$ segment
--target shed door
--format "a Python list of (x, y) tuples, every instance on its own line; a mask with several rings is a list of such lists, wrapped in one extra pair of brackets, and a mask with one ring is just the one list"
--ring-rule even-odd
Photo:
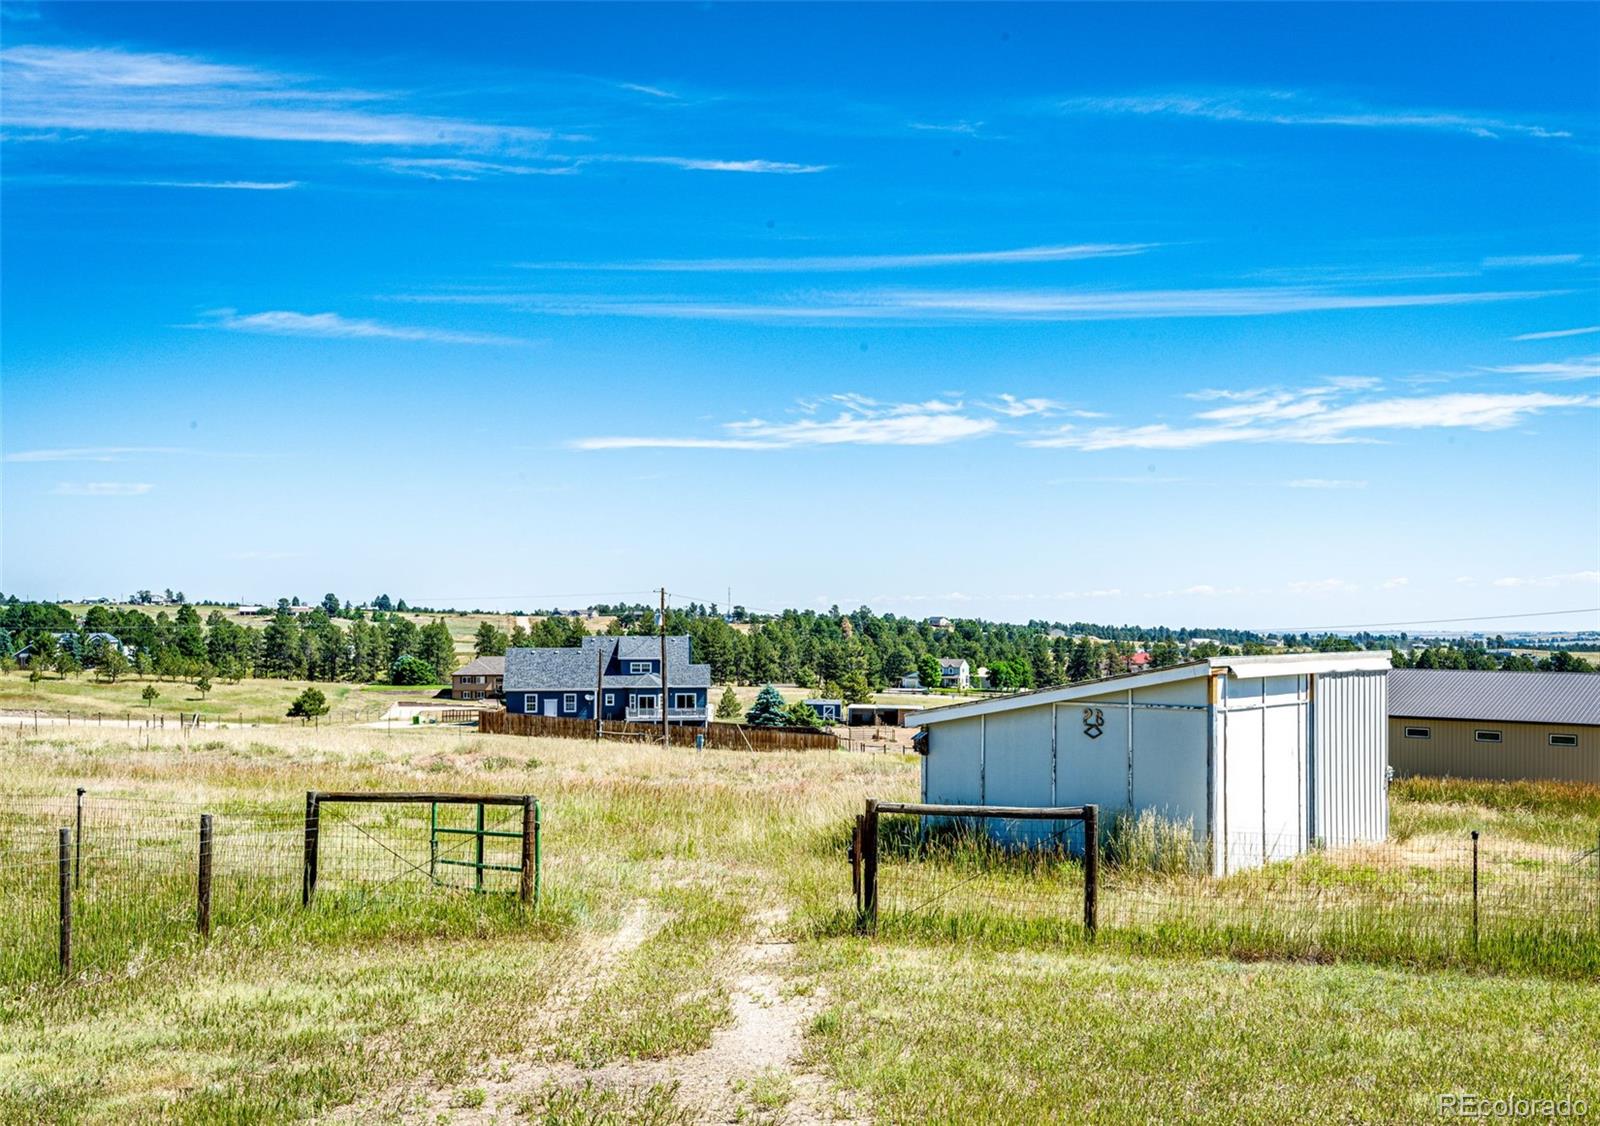
[(543, 699), (543, 715), (549, 717), (555, 717), (557, 713), (558, 700), (554, 697)]

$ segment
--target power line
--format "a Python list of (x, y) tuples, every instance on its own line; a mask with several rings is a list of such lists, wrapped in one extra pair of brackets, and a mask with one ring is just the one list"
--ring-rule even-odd
[(1569, 615), (1583, 613), (1600, 613), (1600, 606), (1565, 610), (1537, 611), (1505, 614), (1359, 624), (1288, 627), (1278, 627), (1264, 632), (1282, 633), (1323, 632), (1346, 630), (1389, 628), (1404, 626), (1446, 624)]

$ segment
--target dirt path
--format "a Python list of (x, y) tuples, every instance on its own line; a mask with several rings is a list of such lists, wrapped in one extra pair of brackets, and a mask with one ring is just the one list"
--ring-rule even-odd
[[(797, 997), (785, 991), (782, 970), (794, 951), (792, 943), (774, 935), (783, 919), (770, 915), (759, 919), (755, 935), (735, 953), (731, 1026), (714, 1032), (709, 1047), (688, 1055), (660, 1060), (622, 1061), (593, 1069), (533, 1060), (497, 1061), (484, 1070), (490, 1078), (464, 1084), (455, 1091), (439, 1091), (407, 1121), (448, 1121), (453, 1124), (502, 1122), (515, 1119), (524, 1100), (556, 1088), (610, 1091), (626, 1098), (662, 1088), (673, 1091), (676, 1102), (703, 1123), (764, 1122), (784, 1126), (857, 1121), (822, 1077), (798, 1070), (806, 1026), (821, 1005), (817, 997)], [(575, 993), (559, 997), (556, 1018), (578, 1011), (620, 957), (643, 942), (649, 930), (643, 904), (637, 904), (619, 930), (599, 945), (585, 980), (574, 984)]]

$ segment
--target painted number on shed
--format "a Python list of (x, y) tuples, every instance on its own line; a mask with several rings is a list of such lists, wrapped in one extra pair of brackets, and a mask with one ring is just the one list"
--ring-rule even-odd
[(1085, 734), (1092, 739), (1100, 737), (1103, 732), (1104, 722), (1102, 711), (1097, 708), (1082, 708), (1083, 727)]

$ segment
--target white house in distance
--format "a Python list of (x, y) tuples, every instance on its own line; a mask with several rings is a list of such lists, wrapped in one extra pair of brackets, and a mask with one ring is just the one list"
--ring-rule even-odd
[[(927, 803), (1047, 807), (1098, 804), (1104, 826), (1118, 813), (1151, 810), (1168, 820), (1191, 821), (1198, 841), (1210, 843), (1213, 872), (1221, 874), (1300, 854), (1312, 846), (1383, 840), (1388, 834), (1386, 652), (1210, 658), (1160, 670), (921, 711), (906, 722), (923, 727), (922, 798)], [(1027, 838), (1030, 827), (991, 830)]]
[(965, 659), (955, 658), (939, 658), (942, 687), (965, 690), (971, 687), (971, 676), (969, 663)]

